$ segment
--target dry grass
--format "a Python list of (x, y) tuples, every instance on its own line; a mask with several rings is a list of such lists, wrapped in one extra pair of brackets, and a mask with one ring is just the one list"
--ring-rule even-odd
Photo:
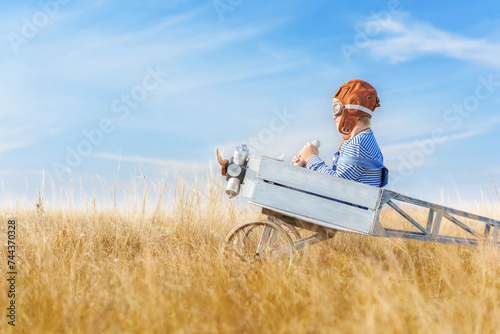
[[(221, 238), (238, 223), (259, 218), (259, 212), (235, 207), (224, 198), (215, 182), (211, 181), (205, 191), (179, 183), (171, 210), (167, 210), (158, 205), (147, 211), (144, 204), (134, 208), (99, 210), (92, 205), (86, 210), (55, 208), (2, 210), (2, 215), (13, 214), (18, 221), (17, 246), (18, 279), (17, 324), (15, 332), (26, 333), (491, 333), (500, 332), (500, 250), (487, 247), (478, 248), (369, 237), (339, 232), (333, 239), (314, 246), (300, 256), (291, 270), (281, 271), (267, 264), (228, 266), (221, 254)], [(0, 285), (0, 304), (4, 314), (8, 301), (6, 280), (2, 279)], [(3, 315), (0, 332), (14, 332)], [(5, 220), (1, 228), (2, 245), (7, 241)], [(6, 248), (2, 247), (0, 256), (5, 267)], [(162, 196), (162, 192), (160, 184), (156, 196)]]

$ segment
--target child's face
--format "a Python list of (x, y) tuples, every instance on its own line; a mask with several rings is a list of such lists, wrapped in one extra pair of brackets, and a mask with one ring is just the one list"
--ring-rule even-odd
[(338, 116), (333, 116), (334, 121), (335, 119), (337, 130), (339, 130), (339, 124), (342, 118), (342, 115)]

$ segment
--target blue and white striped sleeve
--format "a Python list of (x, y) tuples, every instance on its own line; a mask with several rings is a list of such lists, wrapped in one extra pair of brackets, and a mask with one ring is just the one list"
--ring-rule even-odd
[(336, 172), (334, 175), (345, 179), (357, 181), (361, 176), (363, 172), (363, 168), (353, 165), (341, 163), (337, 165)]
[(335, 175), (335, 170), (328, 167), (324, 161), (318, 156), (313, 156), (307, 161), (306, 168), (317, 171), (327, 174), (331, 175)]
[[(306, 168), (346, 179), (364, 183), (379, 187), (381, 183), (382, 175), (382, 170), (371, 170), (351, 164), (346, 164), (340, 163), (329, 168), (323, 160), (317, 156), (312, 156), (306, 164)], [(345, 141), (338, 152), (341, 156), (366, 158), (367, 159), (376, 160), (383, 164), (383, 157), (377, 144), (372, 132), (364, 134), (360, 134)]]
[(327, 174), (350, 180), (358, 180), (363, 172), (363, 168), (352, 165), (344, 164), (338, 164), (335, 169), (329, 168), (323, 160), (317, 156), (313, 156), (307, 161), (306, 168)]

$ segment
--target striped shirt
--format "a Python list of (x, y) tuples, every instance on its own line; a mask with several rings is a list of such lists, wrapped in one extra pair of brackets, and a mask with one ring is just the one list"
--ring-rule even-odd
[[(379, 187), (381, 186), (382, 178), (382, 170), (370, 170), (365, 168), (347, 164), (340, 163), (332, 168), (329, 168), (323, 160), (317, 156), (313, 156), (308, 161), (306, 167), (309, 169), (351, 180)], [(340, 149), (340, 156), (349, 156), (366, 158), (378, 161), (383, 164), (383, 156), (377, 143), (372, 131), (366, 133), (360, 133), (351, 138), (347, 139), (342, 145)]]

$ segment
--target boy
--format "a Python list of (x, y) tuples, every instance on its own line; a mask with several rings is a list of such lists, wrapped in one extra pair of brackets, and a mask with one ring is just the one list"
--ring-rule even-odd
[(329, 168), (322, 159), (318, 157), (319, 152), (311, 143), (307, 143), (293, 160), (292, 164), (302, 159), (306, 168), (343, 178), (379, 187), (385, 186), (388, 181), (388, 170), (383, 164), (383, 156), (370, 127), (370, 120), (376, 107), (381, 105), (375, 89), (367, 82), (357, 79), (346, 82), (341, 86), (333, 98), (333, 111), (332, 116), (336, 123), (337, 129), (343, 136), (343, 141), (333, 160), (333, 168)]

